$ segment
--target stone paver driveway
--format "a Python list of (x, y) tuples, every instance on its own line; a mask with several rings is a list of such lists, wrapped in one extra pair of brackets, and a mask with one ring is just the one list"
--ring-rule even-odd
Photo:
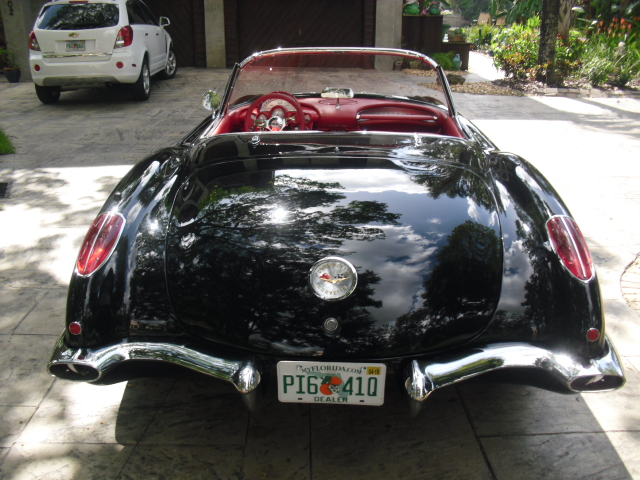
[(155, 149), (180, 139), (207, 114), (200, 106), (200, 95), (208, 88), (222, 89), (229, 71), (182, 69), (172, 81), (154, 82), (150, 102), (133, 102), (126, 91), (84, 91), (65, 93), (58, 105), (40, 105), (30, 84), (0, 84), (0, 125), (17, 145), (18, 154), (0, 157), (0, 182), (13, 181), (11, 199), (0, 199), (0, 364), (0, 477), (13, 479), (120, 478), (324, 479), (538, 478), (640, 478), (640, 411), (637, 398), (640, 391), (640, 318), (626, 304), (620, 293), (620, 275), (640, 250), (640, 101), (628, 99), (592, 99), (485, 97), (457, 94), (458, 107), (502, 148), (522, 154), (544, 172), (570, 206), (592, 249), (604, 294), (609, 331), (624, 358), (629, 383), (617, 393), (564, 396), (528, 387), (489, 384), (460, 386), (435, 392), (416, 419), (404, 415), (398, 396), (390, 391), (385, 407), (360, 408), (279, 404), (272, 396), (260, 414), (248, 414), (234, 389), (216, 381), (177, 372), (170, 378), (149, 378), (99, 387), (54, 380), (44, 368), (64, 321), (65, 291), (82, 237), (107, 195), (132, 164)]

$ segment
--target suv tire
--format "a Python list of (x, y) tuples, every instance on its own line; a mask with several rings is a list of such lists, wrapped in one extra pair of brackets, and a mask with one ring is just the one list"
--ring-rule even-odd
[(175, 77), (177, 70), (177, 62), (175, 54), (172, 48), (170, 47), (167, 57), (167, 61), (164, 69), (158, 75), (159, 78), (164, 79), (171, 79)]
[(135, 100), (142, 101), (147, 101), (150, 97), (151, 83), (150, 76), (150, 72), (146, 55), (143, 62), (138, 80), (132, 85), (131, 89), (132, 95)]
[(61, 91), (60, 87), (52, 87), (40, 86), (34, 83), (37, 96), (40, 101), (44, 104), (51, 104), (55, 103), (59, 100)]

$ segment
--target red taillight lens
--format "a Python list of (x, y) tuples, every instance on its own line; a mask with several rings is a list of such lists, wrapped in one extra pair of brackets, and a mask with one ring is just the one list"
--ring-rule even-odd
[(555, 250), (568, 270), (577, 278), (584, 281), (590, 280), (594, 274), (593, 262), (586, 242), (578, 226), (573, 219), (567, 216), (555, 216), (548, 220), (547, 227), (551, 241)]
[(29, 37), (29, 46), (30, 50), (36, 51), (40, 51), (41, 50), (39, 44), (35, 35), (34, 31), (31, 31)]
[(77, 262), (77, 270), (80, 275), (90, 275), (106, 262), (116, 245), (125, 224), (124, 218), (119, 213), (105, 213), (99, 215), (95, 220), (84, 240)]
[(133, 41), (133, 30), (131, 26), (123, 26), (118, 33), (114, 47), (115, 48), (119, 48), (126, 47), (131, 45)]
[(82, 333), (82, 325), (78, 322), (73, 322), (69, 325), (68, 329), (70, 333), (74, 335), (78, 335)]
[(587, 338), (590, 342), (594, 342), (598, 340), (600, 337), (600, 332), (599, 330), (595, 328), (591, 328), (587, 333)]

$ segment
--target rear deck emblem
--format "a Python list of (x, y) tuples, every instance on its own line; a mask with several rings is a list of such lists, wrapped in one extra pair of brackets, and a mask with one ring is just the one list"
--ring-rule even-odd
[(355, 289), (357, 282), (357, 273), (354, 266), (344, 259), (337, 257), (327, 257), (320, 260), (314, 264), (309, 273), (309, 284), (314, 294), (324, 300), (332, 301), (344, 299), (350, 295)]

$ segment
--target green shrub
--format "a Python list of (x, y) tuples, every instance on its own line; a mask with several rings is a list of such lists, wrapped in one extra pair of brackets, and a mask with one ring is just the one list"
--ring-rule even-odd
[(7, 154), (15, 153), (15, 149), (11, 141), (7, 136), (1, 129), (0, 131), (0, 155)]
[[(535, 18), (529, 20), (528, 24), (523, 26), (519, 25), (503, 30), (494, 36), (492, 46), (494, 53), (494, 64), (508, 76), (518, 79), (534, 79), (540, 74), (544, 75), (550, 65), (538, 65), (539, 37), (539, 19)], [(569, 46), (565, 46), (559, 38), (556, 47), (556, 61), (555, 65), (557, 78), (561, 81), (579, 69), (581, 62), (580, 58), (584, 50), (584, 45), (579, 39), (579, 31), (572, 31)]]
[(582, 65), (577, 75), (587, 79), (592, 86), (600, 86), (606, 84), (617, 86), (624, 86), (640, 72), (640, 53), (636, 42), (626, 44), (622, 42), (615, 45), (607, 34), (593, 36), (589, 41), (584, 51)]
[(504, 29), (493, 38), (494, 63), (496, 67), (504, 71), (507, 76), (519, 79), (527, 79), (530, 75), (530, 70), (537, 66), (537, 61), (539, 41), (539, 33), (535, 30), (520, 26)]
[(436, 53), (431, 56), (433, 59), (441, 65), (443, 69), (447, 70), (452, 71), (456, 70), (455, 65), (453, 62), (453, 59), (455, 55), (455, 52), (449, 52), (445, 53)]
[(469, 27), (468, 32), (467, 41), (479, 45), (487, 45), (491, 44), (493, 37), (501, 31), (501, 27), (486, 25), (482, 26), (475, 26)]

